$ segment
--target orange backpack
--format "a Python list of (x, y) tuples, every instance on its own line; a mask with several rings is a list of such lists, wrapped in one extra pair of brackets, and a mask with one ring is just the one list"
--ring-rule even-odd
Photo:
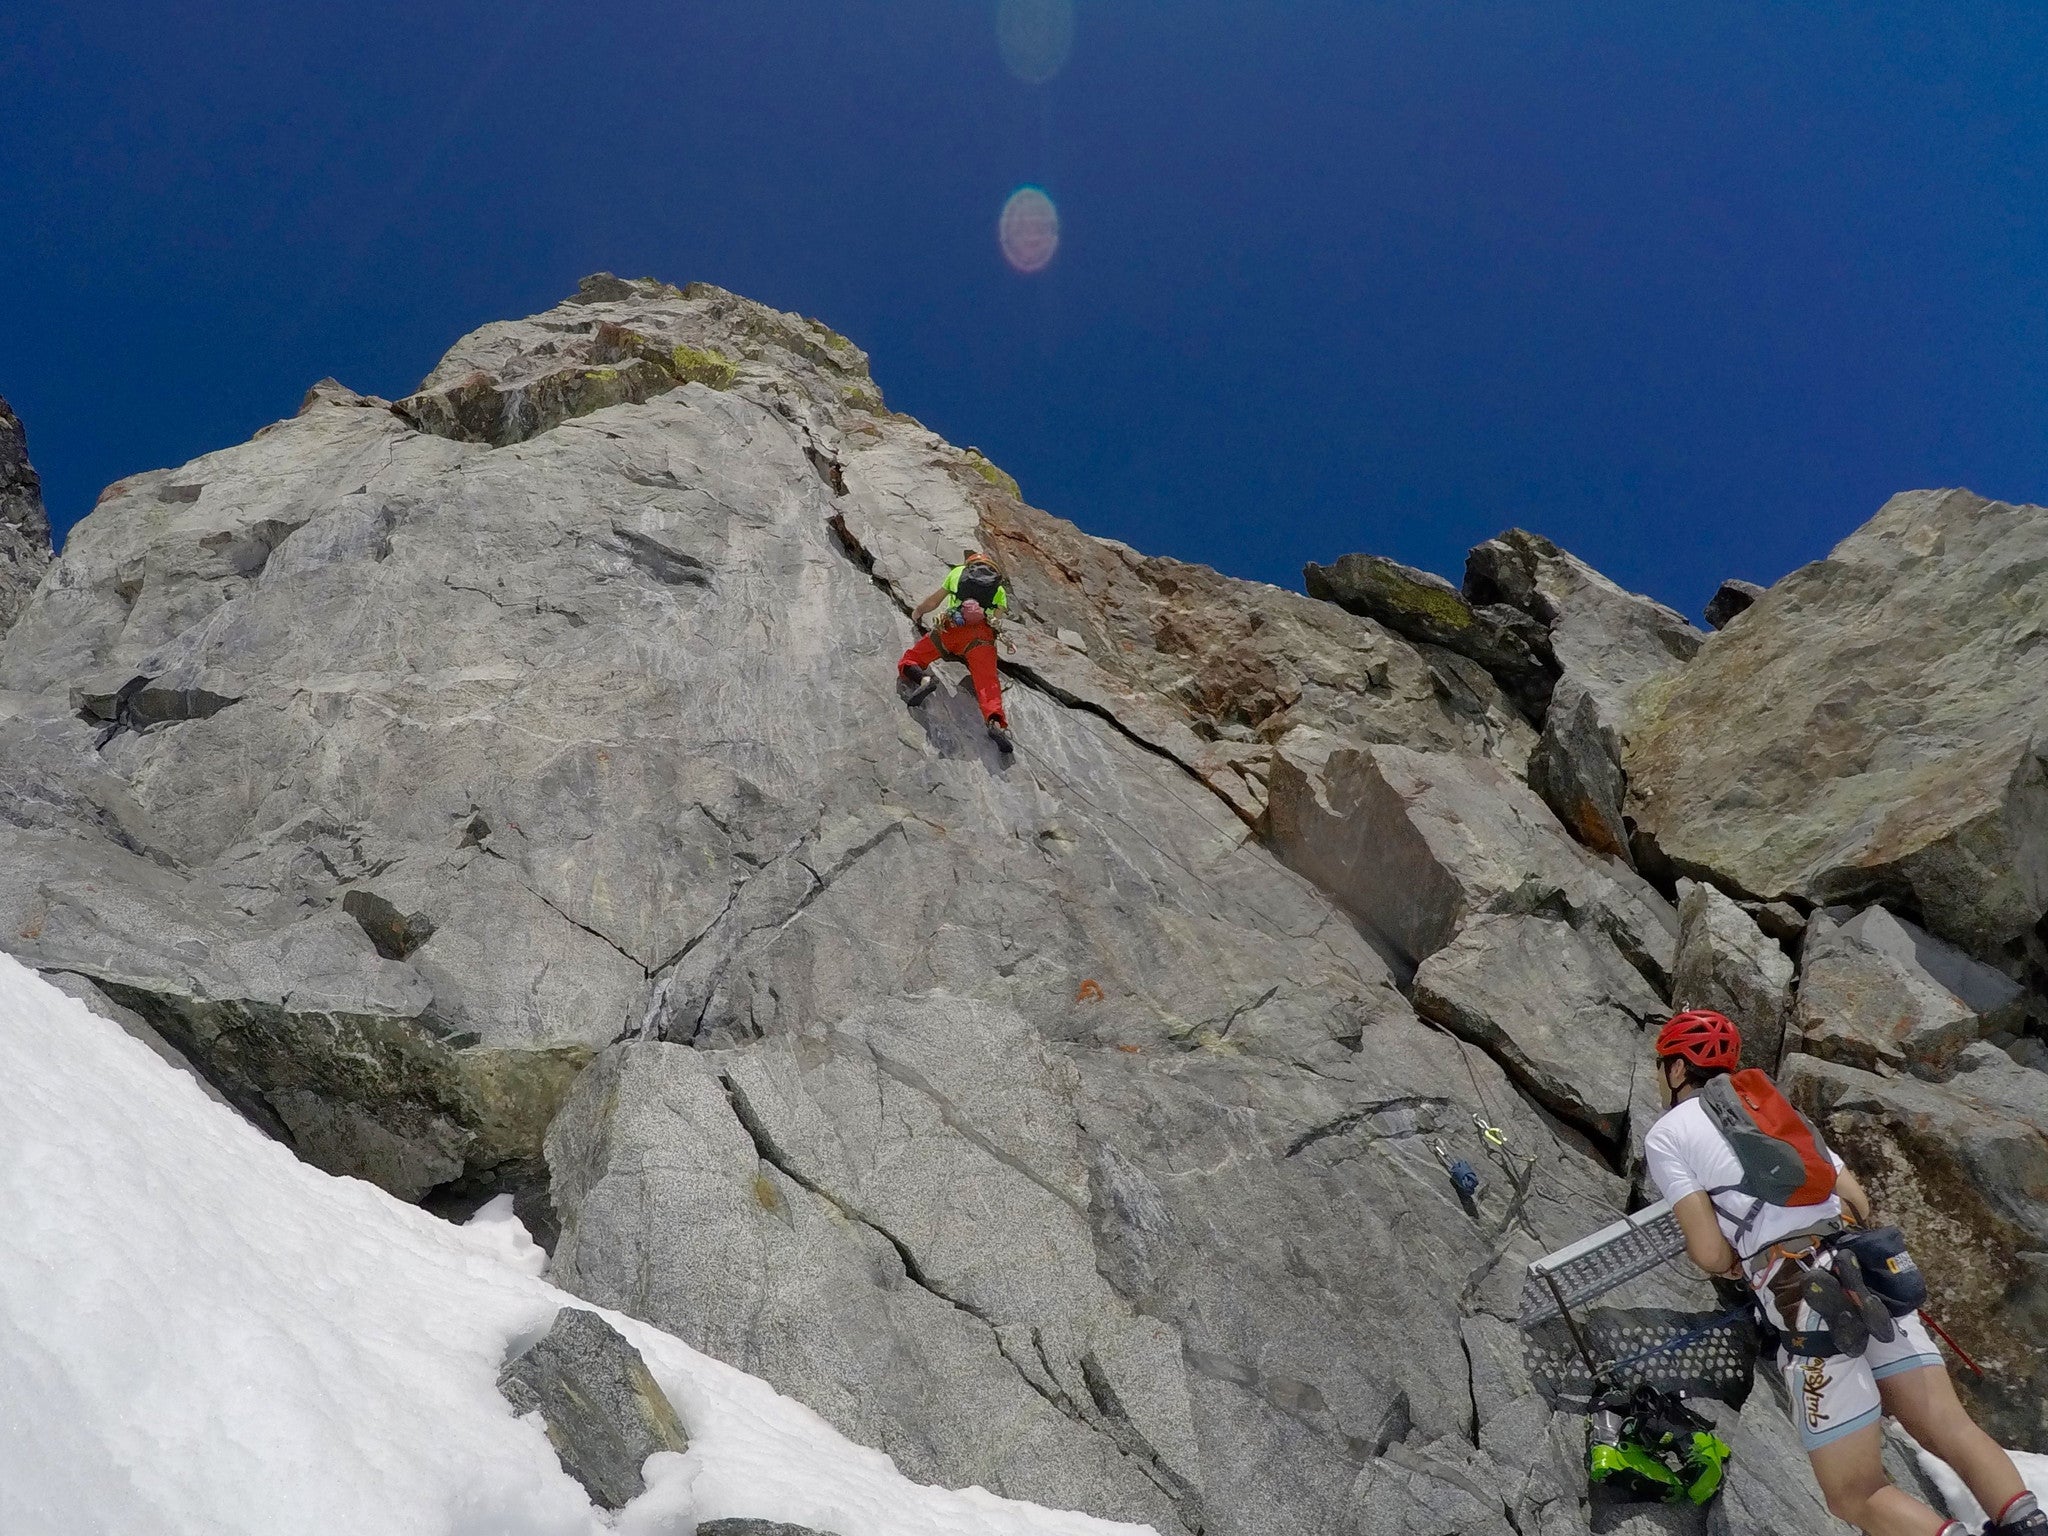
[(1730, 1144), (1744, 1169), (1740, 1183), (1709, 1191), (1710, 1197), (1738, 1191), (1753, 1201), (1749, 1214), (1739, 1222), (1735, 1237), (1737, 1248), (1766, 1206), (1801, 1207), (1822, 1204), (1834, 1194), (1837, 1173), (1830, 1151), (1817, 1129), (1783, 1094), (1762, 1069), (1752, 1068), (1708, 1080), (1698, 1095), (1710, 1119)]

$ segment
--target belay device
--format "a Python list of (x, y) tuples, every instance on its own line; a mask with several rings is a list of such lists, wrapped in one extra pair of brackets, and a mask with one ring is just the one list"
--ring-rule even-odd
[(1657, 1203), (1531, 1264), (1525, 1284), (1520, 1316), (1532, 1381), (1554, 1407), (1589, 1414), (1588, 1481), (1631, 1498), (1703, 1504), (1720, 1489), (1730, 1450), (1685, 1398), (1713, 1397), (1739, 1407), (1751, 1387), (1759, 1339), (1748, 1300), (1708, 1317), (1657, 1308), (1587, 1310), (1588, 1304), (1682, 1253), (1685, 1240), (1667, 1201)]

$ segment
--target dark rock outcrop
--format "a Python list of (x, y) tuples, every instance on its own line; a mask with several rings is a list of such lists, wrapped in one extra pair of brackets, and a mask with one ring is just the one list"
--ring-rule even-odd
[(1442, 577), (1374, 555), (1346, 554), (1328, 568), (1311, 562), (1303, 570), (1307, 594), (1375, 621), (1411, 640), (1442, 647), (1471, 659), (1491, 673), (1518, 708), (1535, 723), (1541, 725), (1557, 675), (1547, 624), (1519, 608), (1500, 603), (1476, 606)]
[(0, 399), (0, 636), (6, 633), (26, 604), (52, 560), (51, 532), (41, 493), (41, 483), (28, 458), (25, 432), (19, 419), (4, 399)]
[(1545, 538), (1514, 528), (1470, 551), (1462, 590), (1439, 577), (1378, 556), (1349, 553), (1328, 567), (1311, 563), (1303, 573), (1309, 594), (1371, 619), (1411, 640), (1467, 658), (1486, 670), (1541, 735), (1527, 765), (1527, 781), (1582, 843), (1605, 855), (1628, 859), (1630, 838), (1623, 817), (1622, 722), (1637, 690), (1691, 658), (1703, 637), (1675, 611), (1619, 587)]
[(643, 1463), (653, 1454), (688, 1450), (687, 1430), (638, 1353), (620, 1333), (592, 1311), (562, 1307), (547, 1334), (505, 1362), (498, 1379), (499, 1390), (519, 1413), (538, 1413), (562, 1465), (603, 1509), (617, 1510), (644, 1491)]
[(1620, 587), (1543, 537), (1512, 529), (1469, 552), (1464, 589), (1469, 598), (1512, 606), (1545, 623), (1560, 676), (1543, 723), (1543, 736), (1530, 760), (1529, 782), (1581, 841), (1602, 853), (1627, 858), (1629, 845), (1622, 807), (1624, 731), (1629, 708), (1645, 685), (1669, 675), (1695, 655), (1704, 637), (1672, 609)]
[(1731, 578), (1722, 583), (1704, 609), (1704, 616), (1712, 629), (1721, 630), (1736, 616), (1745, 611), (1764, 595), (1765, 588), (1755, 583)]

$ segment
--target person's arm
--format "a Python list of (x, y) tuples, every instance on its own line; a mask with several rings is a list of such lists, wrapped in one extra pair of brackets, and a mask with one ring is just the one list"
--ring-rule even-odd
[(1869, 1225), (1872, 1217), (1872, 1206), (1869, 1196), (1853, 1173), (1841, 1166), (1838, 1161), (1835, 1189), (1836, 1193), (1860, 1225)]
[(919, 626), (927, 615), (944, 602), (947, 594), (943, 588), (935, 591), (917, 605), (911, 615), (913, 626)]
[(1739, 1279), (1743, 1277), (1739, 1257), (1720, 1227), (1710, 1195), (1704, 1191), (1695, 1190), (1674, 1201), (1673, 1212), (1685, 1237), (1687, 1257), (1708, 1275)]

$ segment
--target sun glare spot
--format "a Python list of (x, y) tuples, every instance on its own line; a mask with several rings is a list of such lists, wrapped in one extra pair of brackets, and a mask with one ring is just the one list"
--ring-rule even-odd
[(1068, 58), (1074, 35), (1074, 14), (1071, 0), (1001, 0), (997, 14), (998, 41), (1005, 65), (1016, 78), (1030, 85), (1046, 84), (1058, 74)]
[(999, 220), (999, 240), (1005, 258), (1016, 271), (1027, 274), (1039, 272), (1051, 262), (1058, 248), (1060, 236), (1058, 212), (1052, 200), (1039, 188), (1027, 185), (1019, 188), (1006, 201)]

